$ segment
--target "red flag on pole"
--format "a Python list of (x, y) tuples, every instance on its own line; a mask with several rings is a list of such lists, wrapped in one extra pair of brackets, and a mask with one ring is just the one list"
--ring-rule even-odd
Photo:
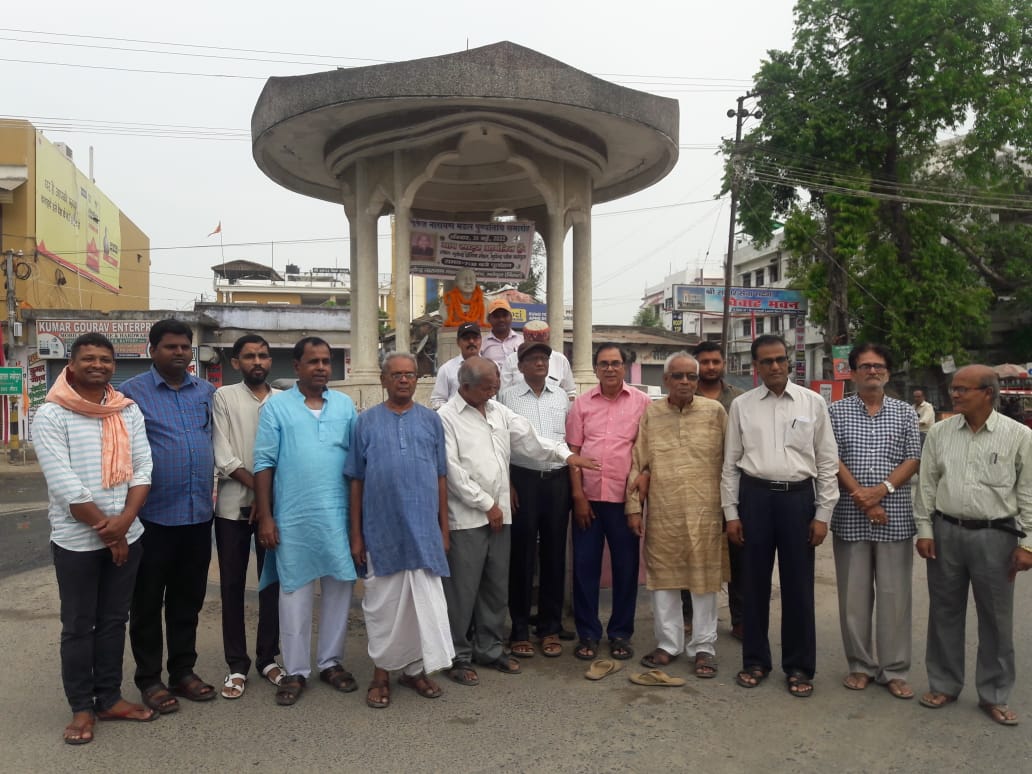
[(208, 235), (209, 237), (213, 235), (221, 233), (221, 221), (219, 221), (219, 222), (215, 229)]

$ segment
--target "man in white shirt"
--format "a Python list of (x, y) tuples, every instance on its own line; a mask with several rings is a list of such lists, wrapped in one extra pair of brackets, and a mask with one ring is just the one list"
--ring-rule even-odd
[[(272, 362), (268, 341), (256, 334), (247, 334), (234, 341), (230, 363), (243, 377), (240, 383), (219, 388), (213, 398), (213, 440), (218, 486), (218, 495), (214, 528), (219, 566), (224, 654), (229, 670), (221, 691), (223, 698), (236, 699), (243, 695), (251, 662), (248, 655), (244, 621), (244, 597), (248, 564), (253, 540), (259, 578), (265, 561), (265, 548), (257, 542), (257, 525), (254, 516), (254, 448), (260, 409), (275, 391), (266, 381)], [(279, 649), (278, 583), (259, 591), (259, 602), (255, 665), (258, 671), (276, 686), (284, 674), (275, 659)]]
[[(577, 390), (569, 361), (563, 353), (549, 348), (550, 353), (546, 378), (547, 384), (561, 388), (572, 401), (577, 395)], [(526, 384), (524, 376), (519, 366), (517, 351), (507, 356), (501, 371), (501, 392), (511, 386)], [(527, 322), (523, 329), (524, 342), (539, 342), (548, 344), (550, 333), (549, 325), (541, 320)]]
[(596, 461), (572, 453), (564, 442), (540, 438), (529, 421), (492, 399), (498, 391), (499, 377), (496, 365), (481, 357), (467, 359), (459, 370), (459, 393), (438, 411), (444, 427), (447, 456), (448, 514), (450, 531), (449, 576), (443, 580), (456, 656), (447, 677), (463, 685), (480, 684), (472, 660), (510, 675), (520, 673), (518, 661), (503, 654), (502, 638), (508, 595), (511, 511), (509, 477), (510, 456), (514, 450), (527, 457), (598, 469)]
[(837, 475), (839, 465), (838, 450), (825, 401), (818, 393), (789, 382), (790, 363), (784, 341), (776, 335), (761, 335), (753, 341), (751, 350), (753, 365), (764, 384), (739, 396), (730, 405), (720, 492), (729, 540), (743, 547), (744, 578), (743, 667), (736, 680), (741, 687), (754, 688), (769, 675), (772, 665), (768, 634), (772, 569), (777, 553), (782, 597), (782, 664), (790, 695), (801, 698), (811, 697), (816, 663), (816, 644), (814, 598), (815, 548), (825, 540), (832, 511), (839, 498)]
[(480, 327), (475, 323), (464, 323), (457, 328), (457, 337), (460, 354), (450, 359), (439, 367), (434, 387), (428, 404), (431, 409), (437, 410), (458, 392), (458, 376), (459, 368), (466, 359), (479, 355), (482, 341)]
[(919, 430), (923, 435), (927, 433), (935, 423), (935, 410), (933, 405), (926, 400), (923, 390), (916, 388), (913, 392), (913, 404), (918, 416), (918, 422)]
[(483, 341), (481, 356), (495, 363), (500, 372), (503, 368), (506, 358), (517, 350), (524, 340), (522, 335), (512, 330), (512, 309), (508, 301), (504, 298), (496, 298), (488, 304), (487, 317), (491, 330)]

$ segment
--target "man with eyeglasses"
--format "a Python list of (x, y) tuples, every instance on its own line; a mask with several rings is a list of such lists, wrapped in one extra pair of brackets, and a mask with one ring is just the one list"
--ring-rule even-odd
[[(570, 512), (570, 489), (567, 468), (562, 462), (543, 460), (537, 455), (528, 455), (515, 448), (512, 453), (510, 469), (512, 488), (512, 538), (509, 579), (509, 611), (512, 624), (510, 647), (513, 655), (522, 658), (532, 657), (536, 651), (529, 639), (535, 565), (540, 568), (536, 631), (543, 655), (556, 658), (563, 652), (560, 640), (565, 580), (565, 560)], [(565, 392), (549, 375), (552, 350), (544, 341), (526, 340), (517, 351), (520, 380), (501, 392), (498, 401), (529, 421), (539, 435), (555, 442), (564, 441), (566, 420), (570, 402)]]
[(889, 350), (875, 342), (856, 345), (848, 355), (856, 394), (832, 404), (829, 411), (840, 458), (839, 473), (840, 496), (831, 520), (842, 638), (849, 671), (842, 684), (849, 690), (864, 690), (872, 680), (900, 699), (911, 699), (914, 693), (907, 681), (911, 660), (911, 583), (913, 559), (912, 541), (915, 531), (910, 480), (917, 470), (921, 447), (917, 416), (912, 406), (884, 394), (892, 366)]
[(600, 383), (574, 400), (567, 419), (566, 438), (571, 450), (601, 461), (601, 470), (570, 470), (573, 505), (573, 608), (579, 642), (574, 652), (576, 658), (590, 661), (596, 658), (603, 629), (599, 616), (599, 597), (603, 550), (608, 542), (612, 568), (612, 611), (606, 629), (611, 657), (622, 660), (631, 658), (639, 571), (639, 537), (629, 526), (625, 511), (627, 481), (631, 466), (631, 455), (640, 419), (650, 402), (645, 393), (627, 386), (624, 378), (627, 353), (616, 343), (603, 343), (595, 351), (594, 366)]
[(721, 493), (729, 540), (744, 547), (744, 613), (743, 668), (735, 678), (740, 687), (756, 688), (769, 674), (773, 666), (768, 636), (772, 569), (776, 554), (780, 573), (782, 608), (782, 663), (789, 695), (805, 699), (812, 695), (816, 661), (816, 641), (814, 599), (815, 548), (825, 539), (832, 510), (840, 497), (836, 476), (839, 468), (838, 451), (825, 402), (819, 394), (789, 381), (790, 364), (784, 339), (770, 334), (757, 337), (751, 345), (752, 363), (763, 383), (732, 402), (725, 443)]
[(993, 409), (999, 396), (999, 379), (988, 365), (971, 365), (956, 371), (950, 390), (955, 415), (935, 424), (928, 434), (921, 458), (920, 494), (915, 507), (918, 555), (927, 560), (929, 611), (926, 659), (930, 690), (919, 699), (921, 704), (933, 710), (955, 703), (963, 687), (965, 675), (965, 624), (969, 585), (974, 596), (978, 623), (978, 645), (975, 680), (980, 707), (996, 724), (1017, 725), (1019, 716), (1007, 706), (1016, 679), (1013, 634), (1014, 579), (1032, 565), (1032, 432)]
[(482, 339), (480, 326), (476, 323), (467, 322), (459, 326), (456, 333), (459, 350), (459, 354), (445, 362), (438, 369), (434, 387), (429, 400), (429, 407), (436, 411), (458, 392), (458, 371), (464, 361), (468, 359), (479, 355)]
[(368, 653), (376, 669), (366, 695), (367, 706), (378, 709), (390, 704), (389, 672), (400, 669), (399, 683), (428, 699), (440, 697), (440, 686), (427, 675), (451, 665), (454, 654), (441, 578), (449, 574), (446, 553), (449, 547), (445, 442), (442, 421), (432, 410), (413, 402), (418, 376), (413, 355), (395, 352), (384, 358), (380, 379), (388, 400), (361, 413), (356, 420), (344, 472), (350, 479), (350, 548), (356, 565), (366, 569), (362, 604), (368, 636)]
[[(685, 351), (670, 356), (665, 363), (663, 381), (668, 397), (650, 404), (641, 420), (633, 452), (626, 509), (629, 526), (636, 535), (644, 537), (648, 587), (651, 592), (657, 648), (641, 659), (644, 666), (663, 669), (683, 652), (692, 660), (696, 678), (714, 678), (717, 673), (716, 655), (718, 594), (724, 578), (723, 563), (725, 540), (720, 499), (720, 473), (727, 415), (720, 403), (696, 394), (700, 364)], [(680, 598), (682, 590), (690, 590), (693, 610), (692, 638), (686, 645), (684, 619)], [(632, 486), (643, 474), (648, 483), (638, 487)], [(647, 499), (647, 517), (643, 520), (643, 503)]]

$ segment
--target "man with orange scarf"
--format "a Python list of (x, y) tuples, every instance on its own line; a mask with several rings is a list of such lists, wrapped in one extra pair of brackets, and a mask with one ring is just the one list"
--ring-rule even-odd
[(92, 742), (95, 719), (147, 722), (158, 717), (154, 710), (127, 701), (120, 695), (126, 622), (142, 550), (142, 527), (136, 517), (149, 492), (152, 461), (142, 413), (136, 405), (109, 385), (115, 366), (113, 344), (100, 333), (87, 333), (74, 340), (67, 368), (60, 374), (35, 417), (33, 432), (35, 447), (48, 485), (51, 546), (61, 601), (61, 657), (63, 685), (74, 717), (63, 733), (66, 744), (79, 745)]

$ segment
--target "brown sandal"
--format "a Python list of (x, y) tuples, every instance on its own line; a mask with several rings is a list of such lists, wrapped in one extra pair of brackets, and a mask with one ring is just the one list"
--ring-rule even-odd
[(697, 678), (705, 679), (716, 678), (718, 671), (718, 667), (716, 657), (708, 652), (698, 652), (695, 657), (694, 662), (694, 673)]
[(412, 689), (424, 698), (433, 699), (440, 697), (443, 694), (441, 688), (434, 682), (428, 678), (424, 671), (419, 674), (413, 676), (402, 674), (398, 681), (400, 685)]
[(141, 700), (144, 705), (156, 711), (160, 714), (169, 714), (177, 712), (180, 709), (178, 700), (163, 683), (158, 682), (141, 690)]
[(562, 655), (563, 649), (558, 634), (551, 634), (543, 637), (540, 642), (543, 655), (550, 658), (558, 657)]
[(281, 682), (275, 695), (275, 700), (278, 705), (283, 706), (292, 706), (298, 701), (306, 686), (306, 678), (301, 675), (287, 675)]
[(335, 689), (345, 693), (349, 693), (357, 690), (357, 682), (352, 674), (338, 664), (321, 671), (319, 677), (320, 680), (330, 685)]
[(213, 686), (204, 682), (200, 677), (192, 672), (174, 685), (170, 690), (176, 695), (195, 702), (204, 702), (212, 700), (216, 698), (216, 692)]
[[(374, 672), (374, 676), (367, 689), (366, 703), (369, 708), (380, 709), (388, 707), (390, 703), (389, 673), (377, 667)], [(376, 697), (372, 694), (376, 690)]]

